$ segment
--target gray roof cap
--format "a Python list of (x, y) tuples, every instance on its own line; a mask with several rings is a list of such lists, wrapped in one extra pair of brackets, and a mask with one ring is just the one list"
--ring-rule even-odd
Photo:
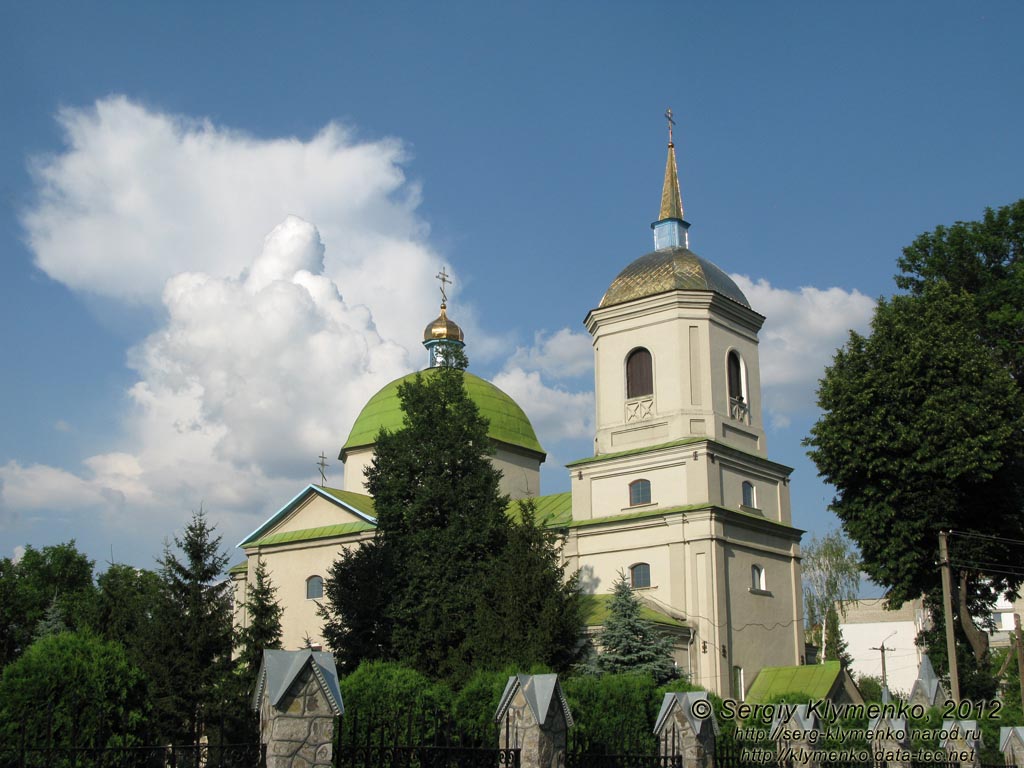
[[(977, 747), (982, 745), (982, 741), (978, 724), (976, 720), (943, 720), (942, 725), (942, 730), (951, 730), (955, 727), (959, 729), (963, 737), (964, 742), (973, 747)], [(949, 743), (953, 739), (948, 739), (945, 743)]]
[[(790, 719), (796, 729), (806, 731), (819, 730), (816, 714), (810, 710), (810, 704), (800, 704), (796, 706)], [(788, 721), (783, 722), (781, 713), (776, 710), (770, 730), (774, 733), (779, 726), (785, 727)]]
[[(694, 734), (700, 734), (704, 722), (710, 722), (714, 733), (719, 735), (719, 727), (711, 707), (707, 691), (692, 691), (680, 693), (666, 693), (653, 731), (655, 734), (659, 734), (665, 726), (674, 708), (679, 707), (690, 726)], [(701, 718), (695, 715), (693, 711), (695, 702), (700, 700), (707, 700), (710, 714), (707, 718)]]
[(930, 705), (935, 704), (938, 699), (941, 688), (941, 683), (933, 668), (927, 654), (923, 654), (920, 665), (918, 676), (911, 689), (910, 700), (912, 701), (916, 698), (922, 698)]
[(1000, 728), (1000, 750), (1005, 752), (1008, 747), (1011, 738), (1015, 734), (1020, 743), (1024, 744), (1024, 727), (1021, 726), (1011, 727), (1004, 726)]
[(572, 727), (574, 723), (567, 701), (562, 691), (557, 674), (530, 675), (520, 674), (509, 677), (494, 718), (497, 723), (505, 716), (517, 692), (521, 689), (528, 705), (537, 722), (542, 724), (545, 720), (553, 699), (557, 697), (559, 705), (564, 715), (567, 727)]
[(291, 651), (266, 649), (263, 653), (263, 661), (259, 672), (252, 702), (252, 709), (259, 709), (261, 699), (265, 691), (272, 705), (277, 707), (295, 680), (307, 666), (311, 667), (314, 677), (335, 715), (340, 716), (344, 711), (335, 662), (332, 653), (307, 650)]

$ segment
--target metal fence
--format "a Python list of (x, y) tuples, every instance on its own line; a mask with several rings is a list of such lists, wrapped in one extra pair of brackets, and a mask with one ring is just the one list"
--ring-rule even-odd
[(42, 747), (24, 744), (14, 749), (0, 750), (0, 768), (260, 768), (265, 765), (265, 750), (260, 744), (190, 745), (171, 745), (93, 748), (83, 747), (50, 746)]
[(496, 726), (478, 734), (459, 729), (451, 718), (441, 713), (408, 713), (400, 719), (370, 715), (361, 717), (356, 712), (339, 719), (332, 757), (336, 768), (519, 768), (521, 750), (517, 748), (497, 749), (499, 733)]

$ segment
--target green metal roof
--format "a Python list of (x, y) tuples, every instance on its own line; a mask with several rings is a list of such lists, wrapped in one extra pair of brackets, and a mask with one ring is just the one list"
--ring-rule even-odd
[[(600, 594), (596, 595), (582, 595), (585, 622), (586, 626), (602, 626), (607, 619), (610, 603), (614, 594)], [(640, 617), (646, 621), (660, 625), (676, 627), (687, 627), (686, 623), (665, 614), (652, 608), (642, 602), (640, 610)]]
[(787, 694), (795, 694), (806, 700), (823, 700), (832, 692), (841, 672), (841, 664), (837, 660), (819, 664), (809, 665), (762, 668), (747, 693), (746, 700), (752, 703), (764, 703), (775, 697)]
[(700, 437), (691, 437), (650, 446), (630, 449), (583, 458), (571, 462), (565, 465), (569, 468), (620, 457), (643, 454), (655, 451), (702, 442), (715, 442), (705, 435)]
[(374, 498), (368, 495), (344, 490), (325, 487), (320, 487), (320, 490), (328, 495), (370, 517), (375, 517)]
[[(372, 497), (362, 494), (310, 484), (283, 507), (236, 546), (242, 547), (251, 546), (261, 543), (266, 543), (263, 539), (285, 534), (274, 534), (266, 536), (267, 532), (271, 530), (308, 498), (312, 494), (317, 494), (346, 509), (372, 526), (375, 522), (374, 503)], [(312, 532), (320, 529), (305, 529)]]
[(228, 573), (231, 574), (247, 573), (248, 567), (248, 560), (242, 561), (229, 568)]
[(270, 535), (248, 543), (247, 546), (262, 546), (294, 542), (302, 542), (347, 535), (375, 529), (376, 526), (370, 523), (359, 521), (284, 532)]
[[(565, 527), (571, 520), (571, 491), (532, 498), (535, 508), (535, 519), (542, 526), (554, 528)], [(507, 508), (507, 514), (514, 520), (520, 520), (520, 509), (518, 500), (512, 500)]]
[[(512, 398), (494, 385), (468, 372), (464, 372), (464, 383), (468, 396), (478, 407), (481, 415), (489, 421), (488, 435), (493, 440), (543, 455), (544, 451), (526, 414)], [(429, 376), (438, 369), (428, 369), (419, 373), (410, 374), (391, 382), (370, 398), (355, 421), (339, 457), (343, 459), (348, 450), (374, 444), (380, 430), (397, 431), (403, 427), (403, 413), (398, 395), (398, 387), (418, 375)]]

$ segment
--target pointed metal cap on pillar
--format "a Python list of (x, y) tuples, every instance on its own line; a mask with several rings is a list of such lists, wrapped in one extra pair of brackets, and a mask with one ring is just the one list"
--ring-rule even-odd
[(683, 219), (683, 208), (680, 191), (673, 133), (674, 121), (671, 108), (664, 113), (668, 123), (669, 138), (668, 150), (659, 217), (651, 226), (654, 232), (656, 250), (675, 247), (688, 248), (688, 233), (689, 223)]

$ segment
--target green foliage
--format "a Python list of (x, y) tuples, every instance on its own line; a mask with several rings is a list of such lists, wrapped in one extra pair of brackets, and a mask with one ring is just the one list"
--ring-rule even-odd
[[(1024, 538), (1024, 522), (1020, 502), (1024, 418), (1020, 392), (1003, 364), (978, 340), (981, 328), (972, 298), (941, 283), (923, 285), (919, 294), (879, 301), (869, 338), (853, 333), (827, 370), (817, 397), (823, 413), (806, 442), (821, 475), (838, 489), (832, 507), (862, 555), (864, 569), (874, 581), (888, 588), (890, 601), (896, 604), (939, 589), (939, 569), (934, 566), (939, 530), (976, 531), (991, 537)], [(1010, 562), (1010, 545), (990, 538), (962, 540), (953, 555), (960, 562)], [(998, 592), (1013, 592), (1022, 578), (994, 572), (972, 578), (972, 613), (981, 613)]]
[(162, 695), (158, 700), (163, 732), (170, 736), (195, 742), (208, 725), (219, 721), (225, 710), (235, 706), (244, 706), (244, 702), (225, 702), (224, 695), (230, 689), (233, 697), (239, 693), (227, 683), (232, 673), (232, 624), (229, 581), (222, 576), (229, 558), (219, 550), (221, 541), (201, 510), (194, 514), (182, 537), (175, 537), (176, 553), (166, 544), (163, 556), (159, 561), (162, 595), (157, 607), (158, 619), (164, 630), (158, 638), (162, 663), (156, 684)]
[[(977, 701), (988, 701), (993, 699), (998, 689), (996, 674), (998, 667), (993, 667), (993, 660), (990, 656), (979, 662), (972, 652), (959, 621), (954, 621), (954, 627), (961, 698)], [(917, 644), (926, 650), (935, 671), (942, 676), (946, 690), (950, 687), (947, 671), (949, 667), (945, 631), (945, 618), (941, 600), (941, 591), (936, 591), (925, 597), (924, 606), (931, 617), (930, 627), (920, 632), (916, 640)]]
[(345, 550), (331, 566), (324, 584), (324, 599), (317, 609), (324, 622), (322, 633), (327, 644), (333, 651), (341, 674), (354, 672), (364, 660), (391, 658), (391, 620), (386, 609), (392, 593), (394, 565), (393, 549), (383, 542), (383, 536), (378, 535), (375, 539), (361, 544), (358, 548)]
[(131, 664), (120, 645), (102, 640), (87, 632), (64, 632), (44, 637), (29, 646), (19, 658), (4, 668), (0, 683), (0, 748), (14, 749), (20, 745), (22, 737), (29, 746), (46, 747), (52, 737), (54, 745), (89, 747), (126, 746), (143, 743), (147, 735), (147, 693), (145, 681), (139, 669)]
[(0, 558), (0, 667), (16, 658), (33, 642), (40, 624), (52, 608), (51, 618), (60, 620), (68, 629), (75, 629), (86, 626), (93, 602), (93, 562), (77, 550), (73, 540), (67, 543), (43, 547), (40, 551), (28, 545), (21, 559), (16, 563), (9, 558)]
[(367, 491), (374, 496), (377, 525), (374, 540), (336, 560), (325, 585), (324, 638), (337, 653), (342, 670), (349, 672), (368, 659), (399, 660), (435, 680), (466, 681), (477, 668), (544, 662), (561, 668), (575, 658), (582, 619), (575, 581), (565, 585), (554, 542), (535, 522), (529, 509), (517, 525), (506, 516), (508, 499), (499, 492), (500, 473), (491, 465), (487, 423), (465, 391), (463, 380), (464, 355), (456, 348), (446, 358), (446, 364), (400, 384), (398, 391), (404, 414), (403, 428), (392, 433), (382, 430), (377, 438), (374, 461), (367, 471)]
[(882, 700), (882, 683), (880, 677), (867, 675), (863, 675), (857, 678), (856, 683), (865, 702), (870, 703), (880, 703)]
[(264, 649), (279, 649), (281, 645), (281, 618), (283, 610), (276, 600), (277, 589), (273, 585), (262, 557), (258, 557), (253, 576), (253, 583), (248, 587), (244, 608), (247, 619), (247, 625), (239, 630), (240, 662), (248, 673), (248, 677), (254, 681), (261, 665)]
[(566, 669), (577, 659), (584, 644), (581, 629), (584, 624), (584, 611), (576, 573), (567, 579), (559, 556), (560, 538), (536, 522), (534, 501), (520, 500), (518, 520), (509, 520), (504, 545), (497, 557), (490, 558), (476, 593), (474, 630), (467, 637), (467, 649), (477, 665), (494, 668), (503, 664), (515, 666), (521, 670), (540, 663), (555, 669)]
[(824, 627), (822, 635), (824, 646), (823, 651), (825, 661), (839, 661), (843, 668), (849, 668), (853, 660), (847, 649), (848, 645), (841, 632), (838, 610), (831, 606), (826, 609)]
[(477, 670), (454, 696), (451, 707), (451, 713), (460, 731), (470, 742), (490, 746), (497, 743), (497, 732), (494, 716), (510, 676), (515, 675), (522, 671), (514, 666), (501, 671)]
[(814, 537), (802, 547), (802, 560), (801, 565), (806, 625), (813, 630), (823, 623), (826, 612), (838, 603), (842, 606), (857, 597), (860, 583), (860, 562), (848, 539), (839, 531), (833, 531), (820, 538)]
[(631, 673), (598, 675), (579, 675), (563, 681), (563, 689), (575, 722), (572, 738), (586, 753), (613, 753), (650, 754), (656, 749), (653, 727), (663, 696), (659, 696), (658, 686), (650, 675)]
[(340, 679), (340, 688), (346, 711), (346, 739), (362, 740), (367, 726), (373, 726), (373, 740), (383, 738), (385, 742), (409, 736), (416, 742), (421, 740), (428, 743), (436, 737), (435, 728), (448, 714), (453, 694), (443, 683), (435, 683), (419, 672), (396, 662), (369, 661), (361, 664), (354, 672)]
[(673, 646), (670, 638), (657, 632), (651, 623), (641, 618), (640, 613), (641, 604), (631, 588), (629, 578), (621, 572), (613, 587), (613, 596), (599, 641), (600, 649), (596, 661), (597, 668), (602, 672), (611, 673), (629, 672), (648, 675), (660, 685), (678, 676), (672, 654)]
[(155, 572), (121, 564), (113, 564), (97, 578), (96, 605), (90, 624), (91, 630), (104, 639), (120, 643), (125, 648), (130, 660), (143, 671), (151, 679), (163, 663), (158, 650), (163, 629), (157, 618), (162, 596), (162, 581)]
[(922, 296), (931, 286), (945, 282), (956, 291), (966, 292), (976, 308), (979, 340), (995, 353), (1000, 362), (1009, 370), (1020, 386), (1024, 386), (1024, 199), (997, 209), (986, 209), (982, 221), (958, 222), (949, 227), (942, 226), (920, 236), (905, 250), (899, 264), (902, 274), (896, 276), (897, 286)]

